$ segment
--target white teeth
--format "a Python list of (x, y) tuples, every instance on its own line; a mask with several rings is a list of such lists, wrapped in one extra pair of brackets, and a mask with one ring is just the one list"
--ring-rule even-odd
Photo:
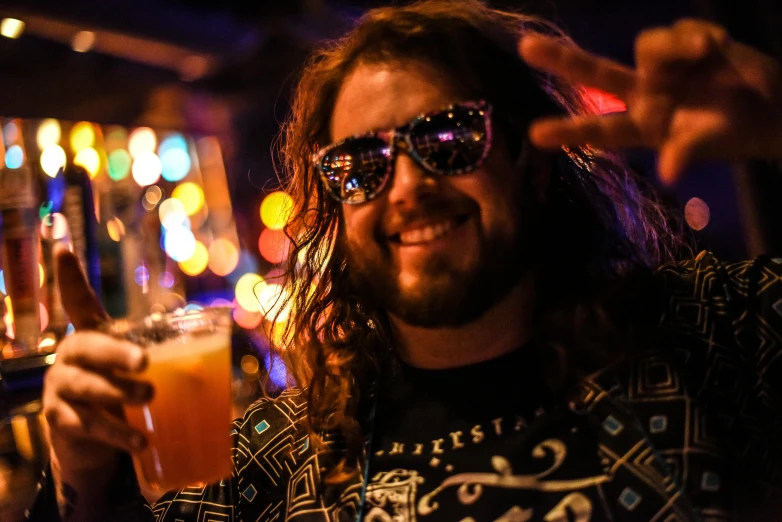
[(400, 233), (400, 242), (403, 244), (410, 244), (428, 242), (443, 236), (455, 226), (453, 220), (406, 231)]

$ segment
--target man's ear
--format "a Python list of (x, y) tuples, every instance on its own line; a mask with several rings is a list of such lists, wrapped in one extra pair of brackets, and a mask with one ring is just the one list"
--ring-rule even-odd
[(527, 186), (535, 200), (540, 204), (546, 203), (548, 196), (548, 190), (555, 166), (555, 155), (536, 148), (526, 139), (522, 146), (521, 152), (517, 161), (517, 166), (521, 171), (527, 180)]

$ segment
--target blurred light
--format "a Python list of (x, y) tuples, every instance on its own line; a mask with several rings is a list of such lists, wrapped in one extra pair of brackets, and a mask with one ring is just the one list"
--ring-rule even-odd
[(24, 161), (24, 154), (22, 148), (18, 145), (12, 145), (6, 150), (5, 157), (5, 162), (6, 166), (10, 169), (17, 169), (21, 167)]
[(89, 122), (84, 121), (76, 124), (71, 131), (70, 136), (70, 142), (71, 148), (75, 154), (84, 148), (91, 147), (95, 144), (95, 130), (93, 124)]
[(175, 149), (187, 150), (188, 148), (187, 142), (183, 135), (178, 133), (173, 133), (164, 138), (161, 142), (158, 148), (158, 155), (163, 156), (168, 150)]
[(708, 225), (710, 218), (710, 210), (706, 202), (699, 198), (693, 197), (686, 203), (684, 211), (686, 223), (694, 230), (699, 231), (703, 229)]
[(61, 137), (61, 128), (59, 122), (55, 119), (46, 119), (38, 127), (36, 139), (39, 149), (43, 150), (49, 146), (59, 144)]
[(73, 324), (71, 323), (70, 322), (66, 328), (65, 334), (66, 336), (69, 335), (73, 334), (75, 332), (75, 328)]
[(582, 91), (589, 104), (600, 114), (607, 114), (626, 111), (626, 105), (623, 101), (612, 94), (592, 87), (583, 86)]
[(266, 227), (273, 230), (281, 230), (287, 223), (293, 208), (293, 199), (286, 193), (281, 191), (277, 191), (266, 196), (262, 202), (260, 210), (261, 220)]
[(127, 177), (131, 167), (132, 160), (130, 155), (125, 149), (116, 149), (109, 154), (108, 159), (108, 174), (111, 179), (115, 181), (119, 181)]
[(169, 228), (177, 226), (182, 226), (186, 219), (186, 215), (184, 206), (180, 200), (175, 198), (168, 198), (160, 204), (158, 210), (160, 221), (163, 227), (168, 229)]
[(15, 121), (9, 121), (3, 128), (3, 138), (7, 146), (16, 142), (20, 139), (20, 133), (19, 128)]
[(134, 279), (136, 283), (140, 286), (144, 286), (148, 284), (150, 276), (148, 270), (145, 266), (141, 265), (136, 268), (134, 272)]
[(186, 312), (195, 311), (200, 311), (204, 309), (203, 306), (200, 305), (196, 303), (190, 303), (185, 306), (184, 306), (183, 310)]
[[(38, 346), (39, 349), (52, 347), (56, 345), (56, 341), (54, 338), (48, 337), (41, 340)], [(56, 358), (56, 354), (51, 354), (44, 359), (47, 364), (52, 364)], [(51, 357), (53, 359), (48, 359)]]
[(209, 306), (215, 307), (232, 306), (232, 302), (222, 298), (216, 298), (210, 302)]
[(187, 228), (181, 225), (170, 227), (166, 230), (164, 242), (164, 249), (168, 256), (175, 261), (180, 262), (186, 261), (192, 257), (195, 251), (196, 245), (196, 241), (192, 232)]
[(58, 145), (51, 145), (42, 151), (40, 158), (40, 163), (43, 170), (47, 175), (53, 178), (56, 177), (60, 170), (65, 167), (66, 161), (66, 154), (62, 147)]
[(244, 373), (250, 375), (254, 375), (258, 373), (259, 367), (259, 362), (257, 358), (253, 355), (247, 354), (242, 357), (240, 363), (241, 368)]
[(278, 353), (271, 350), (264, 354), (264, 361), (268, 374), (270, 380), (277, 386), (284, 389), (288, 384), (287, 379), (287, 369), (283, 360)]
[(253, 329), (258, 327), (262, 320), (262, 314), (258, 311), (252, 312), (244, 309), (240, 306), (235, 306), (232, 314), (235, 322), (241, 327), (247, 329)]
[(261, 312), (268, 321), (279, 322), (286, 322), (290, 314), (290, 307), (288, 302), (288, 293), (282, 285), (276, 284), (265, 284), (258, 287), (258, 293), (257, 298), (260, 303)]
[(247, 273), (240, 277), (235, 286), (235, 290), (236, 300), (240, 307), (250, 312), (261, 312), (260, 303), (257, 294), (259, 295), (265, 285), (263, 278), (259, 274)]
[(0, 290), (3, 294), (7, 294), (4, 277), (4, 271), (0, 269)]
[(25, 23), (20, 20), (12, 18), (4, 18), (0, 23), (0, 35), (11, 39), (15, 39), (19, 37), (23, 32), (25, 27)]
[(123, 223), (118, 217), (114, 217), (107, 222), (107, 231), (110, 238), (115, 242), (119, 242), (125, 234), (125, 228)]
[(72, 49), (77, 52), (86, 52), (90, 50), (93, 46), (95, 42), (95, 33), (90, 31), (79, 31), (72, 40)]
[(283, 231), (267, 229), (264, 229), (260, 235), (258, 244), (260, 253), (265, 259), (271, 263), (276, 264), (283, 262), (288, 256), (291, 243)]
[(155, 132), (151, 128), (145, 127), (140, 127), (132, 131), (129, 137), (128, 149), (132, 157), (135, 158), (141, 154), (146, 153), (154, 153), (156, 146), (157, 140)]
[(190, 276), (196, 276), (202, 273), (207, 267), (209, 260), (209, 254), (207, 249), (204, 244), (199, 241), (196, 241), (194, 252), (190, 258), (185, 261), (179, 263), (180, 269), (186, 274)]
[(156, 183), (160, 178), (162, 166), (159, 157), (153, 152), (142, 152), (135, 155), (132, 167), (132, 174), (134, 179), (138, 185), (143, 187)]
[(163, 195), (162, 190), (157, 185), (153, 185), (148, 188), (145, 193), (144, 199), (153, 207), (159, 203)]
[(40, 205), (39, 210), (39, 219), (44, 220), (51, 212), (53, 207), (53, 203), (51, 200), (47, 200)]
[(163, 305), (159, 303), (154, 303), (150, 308), (150, 313), (153, 314), (162, 314), (166, 312), (166, 307)]
[(175, 282), (174, 277), (170, 272), (165, 271), (160, 274), (158, 278), (158, 283), (161, 287), (169, 289), (173, 286)]
[(87, 147), (80, 150), (76, 155), (73, 161), (74, 165), (82, 166), (88, 172), (91, 179), (95, 178), (100, 169), (101, 161), (99, 154), (93, 147)]
[(213, 273), (219, 276), (226, 276), (236, 269), (239, 259), (239, 253), (235, 245), (228, 239), (221, 238), (214, 241), (210, 246), (208, 250), (208, 267)]
[(161, 155), (162, 169), (162, 175), (167, 181), (174, 182), (182, 180), (190, 171), (191, 167), (191, 161), (188, 151), (178, 148), (170, 148)]
[(175, 198), (182, 202), (186, 215), (191, 216), (195, 214), (203, 207), (204, 201), (204, 193), (200, 186), (191, 182), (185, 182), (176, 187), (172, 193), (172, 198)]
[(39, 262), (39, 287), (43, 287), (43, 285), (45, 281), (45, 274), (43, 265)]

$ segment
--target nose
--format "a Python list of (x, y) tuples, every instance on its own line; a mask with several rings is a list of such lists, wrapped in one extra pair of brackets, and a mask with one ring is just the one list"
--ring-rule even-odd
[(405, 152), (400, 151), (396, 157), (393, 178), (389, 180), (390, 186), (388, 197), (389, 204), (393, 206), (415, 206), (422, 200), (434, 194), (439, 188), (439, 181), (435, 175), (425, 170), (419, 165)]

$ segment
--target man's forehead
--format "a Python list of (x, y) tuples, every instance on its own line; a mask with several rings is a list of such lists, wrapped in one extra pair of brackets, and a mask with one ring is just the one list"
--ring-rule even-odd
[(371, 131), (399, 127), (422, 113), (432, 111), (459, 100), (446, 76), (434, 68), (417, 62), (400, 62), (402, 63), (362, 64), (355, 68), (346, 78), (337, 97), (330, 128), (333, 141), (338, 141), (347, 137)]

